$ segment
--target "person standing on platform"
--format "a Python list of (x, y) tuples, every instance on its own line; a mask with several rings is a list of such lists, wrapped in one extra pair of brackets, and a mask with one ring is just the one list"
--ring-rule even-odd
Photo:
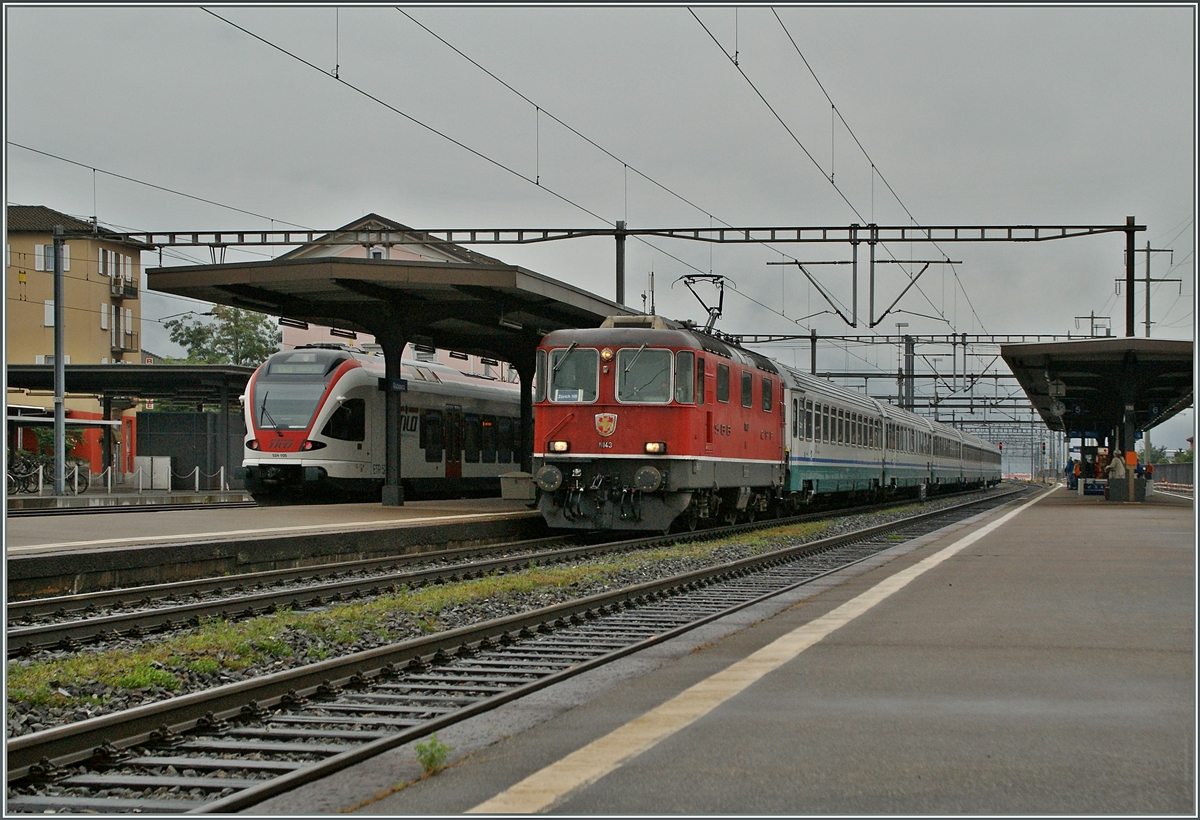
[(1114, 451), (1113, 456), (1106, 468), (1110, 482), (1116, 480), (1125, 480), (1126, 476), (1126, 470), (1123, 456), (1120, 451)]

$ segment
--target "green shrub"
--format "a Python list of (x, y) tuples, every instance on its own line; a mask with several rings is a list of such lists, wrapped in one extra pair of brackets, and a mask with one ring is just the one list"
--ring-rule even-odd
[(417, 742), (414, 746), (416, 753), (417, 761), (421, 764), (426, 775), (435, 774), (443, 768), (446, 760), (453, 747), (438, 741), (436, 731), (426, 742)]

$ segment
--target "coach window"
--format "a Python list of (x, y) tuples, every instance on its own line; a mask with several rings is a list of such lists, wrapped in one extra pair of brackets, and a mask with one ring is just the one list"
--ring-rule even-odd
[(509, 417), (499, 417), (496, 421), (497, 461), (502, 464), (508, 464), (512, 462), (513, 444), (513, 419)]
[(464, 461), (470, 463), (478, 463), (480, 458), (482, 431), (481, 419), (475, 415), (466, 415), (464, 419), (463, 436)]
[(549, 366), (548, 391), (551, 401), (559, 403), (590, 403), (595, 401), (597, 396), (599, 352), (595, 349), (586, 349), (573, 346), (552, 350), (549, 357)]
[(762, 410), (769, 413), (773, 411), (773, 381), (769, 378), (763, 376), (762, 383)]
[(533, 402), (539, 402), (545, 401), (547, 393), (547, 354), (545, 350), (538, 350), (536, 353), (536, 361)]
[(813, 438), (813, 401), (805, 401), (804, 423), (805, 427), (805, 439), (811, 441)]
[(648, 349), (644, 346), (622, 349), (617, 353), (617, 400), (624, 402), (664, 403), (671, 401), (671, 351), (662, 349)]
[(820, 405), (818, 414), (817, 415), (820, 431), (819, 430), (818, 440), (824, 443), (828, 443), (830, 439), (830, 430), (829, 407), (826, 405)]
[(422, 411), (420, 418), (420, 446), (424, 449), (426, 462), (438, 462), (442, 461), (444, 444), (442, 418), (441, 413), (436, 411)]
[(675, 356), (676, 371), (675, 376), (675, 402), (685, 404), (693, 404), (695, 395), (695, 387), (694, 370), (695, 354), (691, 351), (678, 351)]
[(699, 356), (696, 362), (696, 403), (699, 405), (704, 405), (706, 401), (706, 389), (705, 376), (706, 372), (705, 359)]
[(748, 371), (742, 371), (741, 376), (741, 406), (748, 408), (752, 406), (752, 398), (753, 374)]
[[(793, 439), (797, 438), (798, 432), (797, 434), (798, 426), (797, 421), (799, 413), (798, 412), (798, 408), (803, 404), (797, 399), (793, 397), (791, 404), (791, 436)], [(801, 433), (803, 432), (803, 428), (801, 424), (799, 428)]]
[(324, 436), (345, 441), (359, 442), (365, 439), (365, 400), (361, 398), (355, 398), (344, 401), (330, 417), (322, 432)]
[(730, 368), (726, 365), (718, 364), (717, 369), (717, 382), (716, 387), (717, 401), (723, 403), (729, 403), (730, 383)]

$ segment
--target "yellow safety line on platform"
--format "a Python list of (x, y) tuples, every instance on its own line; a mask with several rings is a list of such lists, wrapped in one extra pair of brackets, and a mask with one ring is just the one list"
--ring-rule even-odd
[(593, 783), (673, 734), (686, 727), (772, 671), (787, 663), (837, 629), (870, 609), (920, 576), (999, 527), (1051, 493), (1044, 493), (914, 565), (899, 572), (821, 617), (792, 631), (723, 670), (696, 684), (665, 703), (517, 783), (505, 791), (470, 809), (468, 813), (503, 814), (545, 812), (577, 789)]
[(367, 521), (238, 530), (232, 531), (193, 533), (159, 536), (113, 538), (98, 540), (37, 544), (7, 548), (9, 554), (25, 551), (62, 549), (110, 545), (133, 545), (166, 542), (193, 542), (199, 540), (206, 541), (234, 537), (268, 534), (338, 532), (397, 528), (414, 524), (432, 522), (449, 522), (468, 519), (528, 516), (529, 512), (501, 512), (464, 514), (381, 521)]

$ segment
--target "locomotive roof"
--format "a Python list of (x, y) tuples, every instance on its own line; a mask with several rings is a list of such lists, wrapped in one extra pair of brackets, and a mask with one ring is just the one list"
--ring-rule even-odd
[(543, 339), (542, 345), (548, 347), (567, 346), (573, 342), (586, 346), (648, 346), (701, 349), (709, 353), (729, 359), (743, 365), (778, 374), (777, 363), (762, 355), (723, 341), (717, 338), (676, 322), (658, 317), (638, 317), (621, 317), (621, 318), (651, 320), (643, 324), (553, 331)]

